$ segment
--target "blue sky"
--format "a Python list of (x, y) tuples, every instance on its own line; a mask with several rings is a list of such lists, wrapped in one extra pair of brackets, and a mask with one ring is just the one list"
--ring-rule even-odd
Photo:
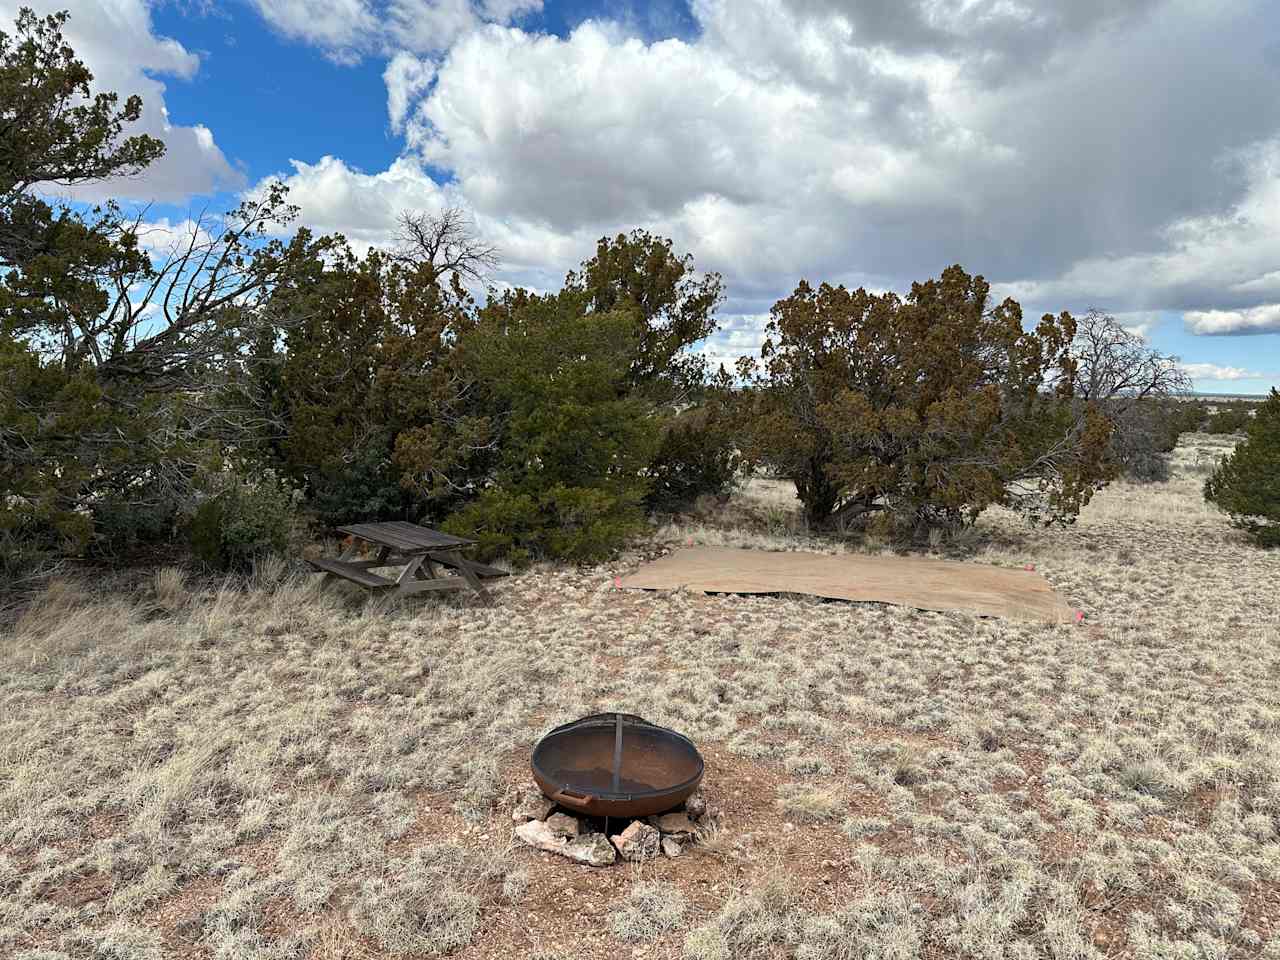
[(524, 0), (164, 0), (62, 0), (73, 14), (69, 36), (106, 87), (144, 95), (144, 126), (171, 144), (164, 166), (116, 190), (136, 201), (154, 201), (147, 217), (175, 224), (202, 207), (225, 208), (270, 177), (284, 177), (309, 226), (346, 233), (358, 247), (387, 240), (399, 209), (462, 205), (504, 256), (498, 281), (553, 287), (601, 235), (640, 225), (669, 236), (726, 279), (725, 330), (707, 350), (726, 359), (756, 349), (767, 309), (802, 277), (901, 290), (957, 261), (1021, 301), (1028, 314), (1099, 306), (1185, 360), (1200, 390), (1259, 393), (1280, 380), (1280, 46), (1280, 12), (1261, 0), (1208, 5), (1156, 0), (1088, 4), (1048, 0), (1012, 5), (994, 0), (703, 0), (621, 4)]

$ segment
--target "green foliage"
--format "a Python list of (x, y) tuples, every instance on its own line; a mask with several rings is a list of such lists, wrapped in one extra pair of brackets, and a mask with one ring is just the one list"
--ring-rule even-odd
[(1245, 427), (1246, 437), (1205, 482), (1204, 493), (1206, 499), (1231, 515), (1233, 525), (1245, 530), (1260, 545), (1266, 547), (1280, 546), (1280, 391), (1272, 388), (1269, 397)]
[(249, 570), (255, 560), (270, 554), (283, 554), (287, 549), (297, 521), (296, 506), (302, 494), (269, 471), (255, 474), (227, 470), (208, 478), (209, 495), (196, 509), (188, 524), (188, 536), (194, 555), (209, 567), (220, 570)]
[(16, 35), (0, 34), (0, 378), (0, 529), (31, 533), (38, 548), (77, 553), (87, 548), (111, 551), (165, 529), (133, 521), (145, 513), (171, 515), (174, 505), (188, 498), (199, 469), (226, 449), (271, 431), (249, 401), (244, 348), (254, 337), (263, 314), (257, 308), (266, 292), (306, 264), (317, 262), (327, 246), (301, 230), (289, 243), (264, 237), (268, 224), (287, 221), (292, 213), (279, 186), (249, 200), (217, 222), (206, 222), (154, 262), (139, 243), (138, 226), (111, 203), (86, 215), (51, 206), (31, 189), (37, 183), (81, 184), (136, 173), (164, 151), (160, 142), (146, 136), (121, 139), (124, 126), (140, 117), (141, 101), (133, 96), (118, 110), (115, 94), (91, 92), (91, 75), (61, 38), (65, 14), (39, 19), (26, 10), (19, 14)]
[(631, 234), (599, 239), (596, 255), (567, 276), (564, 290), (584, 296), (588, 310), (601, 314), (620, 308), (630, 308), (637, 327), (638, 346), (626, 372), (631, 384), (655, 399), (670, 400), (684, 398), (701, 387), (706, 375), (704, 361), (696, 355), (685, 353), (686, 348), (707, 338), (716, 328), (713, 312), (724, 296), (719, 274), (695, 275), (692, 255), (677, 256), (670, 241), (636, 229)]
[(1218, 435), (1244, 433), (1251, 419), (1251, 405), (1240, 401), (1219, 404), (1215, 413), (1209, 417), (1205, 426), (1205, 432)]
[(738, 483), (745, 469), (739, 446), (741, 423), (735, 405), (735, 399), (726, 382), (693, 406), (669, 417), (664, 424), (658, 449), (647, 470), (651, 488), (645, 504), (652, 510), (671, 512), (687, 509), (701, 496), (727, 497)]
[(970, 523), (990, 504), (1008, 505), (1041, 522), (1069, 521), (1106, 475), (1103, 456), (1110, 433), (1109, 421), (1094, 405), (1072, 403), (1074, 320), (1068, 315), (1044, 316), (1033, 332), (1023, 330), (1021, 308), (1011, 299), (989, 309), (987, 283), (953, 265), (938, 279), (914, 285), (906, 299), (825, 285), (815, 290), (803, 281), (792, 296), (774, 305), (762, 354), (763, 369), (747, 360), (740, 370), (752, 379), (749, 454), (794, 481), (811, 523), (843, 522), (884, 510), (903, 533)]
[[(603, 558), (641, 527), (648, 484), (643, 473), (657, 446), (659, 425), (651, 404), (630, 391), (626, 376), (639, 344), (634, 314), (627, 308), (588, 314), (577, 295), (536, 296), (520, 291), (486, 305), (471, 328), (459, 334), (455, 369), (463, 378), (469, 400), (467, 417), (437, 419), (430, 429), (403, 436), (397, 452), (421, 466), (408, 474), (422, 478), (428, 489), (466, 489), (473, 499), (450, 517), (445, 529), (479, 539), (486, 555), (506, 554), (516, 560), (550, 558), (589, 561)], [(476, 445), (489, 453), (482, 461), (474, 457)]]

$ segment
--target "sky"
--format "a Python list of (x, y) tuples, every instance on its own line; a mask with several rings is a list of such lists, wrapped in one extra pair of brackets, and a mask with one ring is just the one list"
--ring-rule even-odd
[[(653, 3), (538, 0), (25, 0), (39, 12), (69, 9), (67, 36), (103, 88), (144, 97), (144, 117), (135, 127), (165, 140), (167, 155), (140, 177), (97, 185), (95, 192), (149, 205), (147, 219), (165, 229), (284, 180), (309, 227), (344, 233), (358, 250), (390, 241), (398, 212), (462, 206), (501, 255), (495, 282), (555, 290), (601, 236), (642, 227), (669, 238), (726, 281), (721, 330), (704, 349), (715, 359), (756, 352), (770, 306), (804, 279), (903, 292), (955, 262), (988, 278), (997, 297), (1014, 296), (1030, 321), (1047, 311), (1105, 309), (1163, 352), (1179, 355), (1201, 392), (1262, 393), (1280, 380), (1280, 9), (1273, 0), (659, 0)], [(18, 4), (0, 0), (0, 29), (10, 29)]]

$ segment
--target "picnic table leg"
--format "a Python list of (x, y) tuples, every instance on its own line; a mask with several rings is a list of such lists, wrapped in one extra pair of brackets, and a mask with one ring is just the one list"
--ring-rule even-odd
[[(359, 553), (359, 538), (352, 537), (349, 543), (341, 553), (338, 559), (344, 562), (350, 561), (356, 558)], [(322, 576), (320, 584), (327, 585), (331, 579), (339, 579), (333, 572), (325, 571)]]
[(405, 588), (416, 579), (420, 568), (425, 558), (421, 555), (416, 555), (409, 558), (407, 563), (397, 578), (397, 593), (402, 596), (410, 592)]
[(485, 603), (492, 603), (492, 598), (480, 579), (461, 555), (460, 550), (452, 554), (457, 563), (456, 568), (458, 572)]

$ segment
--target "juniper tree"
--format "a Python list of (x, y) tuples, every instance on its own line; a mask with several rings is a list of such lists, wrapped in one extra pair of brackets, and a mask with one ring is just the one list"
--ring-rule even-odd
[(846, 522), (884, 511), (906, 530), (970, 523), (989, 504), (1005, 504), (1041, 521), (1069, 521), (1105, 475), (1103, 458), (1111, 426), (1094, 405), (1072, 403), (1072, 387), (1076, 370), (1070, 347), (1077, 328), (1070, 314), (1045, 315), (1031, 332), (1024, 329), (1021, 307), (1010, 298), (992, 307), (987, 282), (953, 265), (936, 280), (914, 284), (906, 298), (823, 284), (815, 289), (805, 282), (773, 307), (759, 364), (747, 358), (739, 369), (749, 383), (752, 413), (749, 447), (753, 457), (794, 481), (809, 520), (816, 524)]
[(1230, 515), (1234, 525), (1246, 531), (1259, 544), (1266, 547), (1280, 546), (1280, 391), (1273, 387), (1265, 403), (1261, 404), (1245, 427), (1245, 437), (1223, 461), (1205, 482), (1204, 497)]

